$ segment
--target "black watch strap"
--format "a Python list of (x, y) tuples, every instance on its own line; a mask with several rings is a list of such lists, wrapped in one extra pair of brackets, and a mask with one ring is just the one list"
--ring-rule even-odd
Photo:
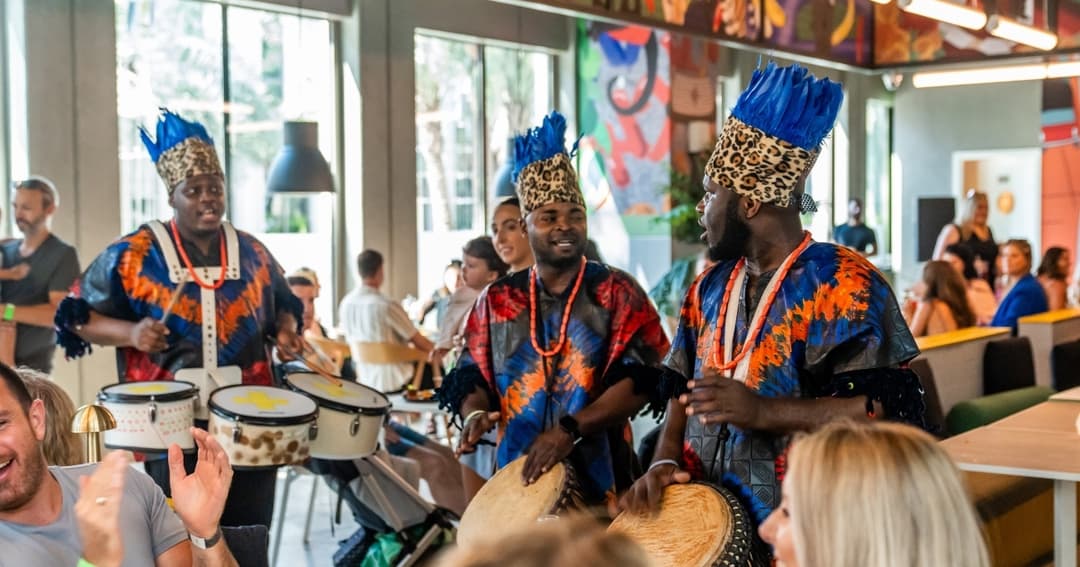
[(221, 539), (223, 535), (220, 526), (212, 537), (204, 539), (189, 533), (189, 539), (195, 547), (205, 550), (210, 548), (217, 544)]
[(564, 415), (558, 422), (559, 427), (571, 435), (572, 439), (576, 442), (582, 438), (582, 435), (580, 431), (578, 422), (572, 415)]

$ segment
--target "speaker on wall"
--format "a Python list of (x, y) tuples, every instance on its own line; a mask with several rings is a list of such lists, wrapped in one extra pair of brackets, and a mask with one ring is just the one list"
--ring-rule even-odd
[(955, 199), (951, 197), (944, 198), (918, 198), (918, 249), (917, 261), (926, 261), (931, 259), (938, 236), (944, 226), (955, 221)]

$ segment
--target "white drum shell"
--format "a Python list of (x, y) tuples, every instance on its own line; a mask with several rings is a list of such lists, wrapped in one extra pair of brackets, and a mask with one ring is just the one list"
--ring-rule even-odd
[(208, 429), (222, 446), (228, 455), (232, 466), (239, 469), (252, 468), (269, 468), (302, 463), (310, 455), (310, 437), (315, 418), (305, 423), (286, 425), (258, 425), (243, 422), (243, 418), (227, 418), (211, 411)]
[[(104, 444), (107, 448), (129, 450), (144, 452), (165, 452), (171, 444), (175, 443), (183, 450), (189, 451), (195, 448), (194, 440), (190, 432), (194, 422), (194, 403), (195, 391), (191, 390), (191, 397), (184, 399), (164, 402), (151, 400), (148, 395), (146, 401), (112, 401), (101, 399), (100, 403), (112, 413), (116, 420), (117, 428), (104, 432)], [(151, 422), (151, 411), (153, 407), (156, 419)]]
[(386, 415), (364, 415), (353, 413), (346, 413), (320, 405), (318, 421), (318, 434), (311, 443), (310, 452), (313, 457), (330, 460), (352, 460), (373, 454), (377, 447), (379, 437)]

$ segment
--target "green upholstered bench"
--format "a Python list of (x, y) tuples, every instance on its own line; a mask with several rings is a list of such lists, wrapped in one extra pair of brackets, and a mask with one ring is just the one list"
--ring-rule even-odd
[[(983, 523), (983, 529), (994, 565), (1004, 567), (1031, 565), (1053, 555), (1053, 508), (1052, 483), (1048, 480), (985, 473), (963, 472), (974, 505)], [(1048, 387), (1034, 386), (999, 393), (962, 402), (954, 406), (945, 419), (948, 431), (953, 436), (988, 424), (1047, 400), (1055, 392)]]

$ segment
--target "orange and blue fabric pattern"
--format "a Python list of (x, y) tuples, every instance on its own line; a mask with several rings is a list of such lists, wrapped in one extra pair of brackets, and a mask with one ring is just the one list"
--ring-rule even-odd
[[(581, 290), (573, 306), (562, 351), (546, 360), (535, 350), (530, 339), (529, 271), (522, 271), (495, 282), (480, 296), (466, 326), (467, 345), (458, 365), (446, 378), (439, 394), (440, 403), (459, 415), (462, 399), (479, 386), (490, 393), (501, 416), (497, 463), (500, 468), (526, 453), (539, 434), (555, 426), (562, 416), (575, 414), (596, 399), (612, 385), (625, 378), (633, 379), (635, 392), (649, 396), (655, 410), (667, 402), (659, 397), (660, 360), (670, 347), (657, 315), (644, 291), (628, 274), (592, 261), (586, 267)], [(582, 440), (571, 457), (587, 495), (596, 501), (630, 484), (628, 423)], [(556, 297), (547, 293), (538, 278), (538, 337), (541, 348), (549, 348), (558, 342), (563, 312), (570, 290)]]

